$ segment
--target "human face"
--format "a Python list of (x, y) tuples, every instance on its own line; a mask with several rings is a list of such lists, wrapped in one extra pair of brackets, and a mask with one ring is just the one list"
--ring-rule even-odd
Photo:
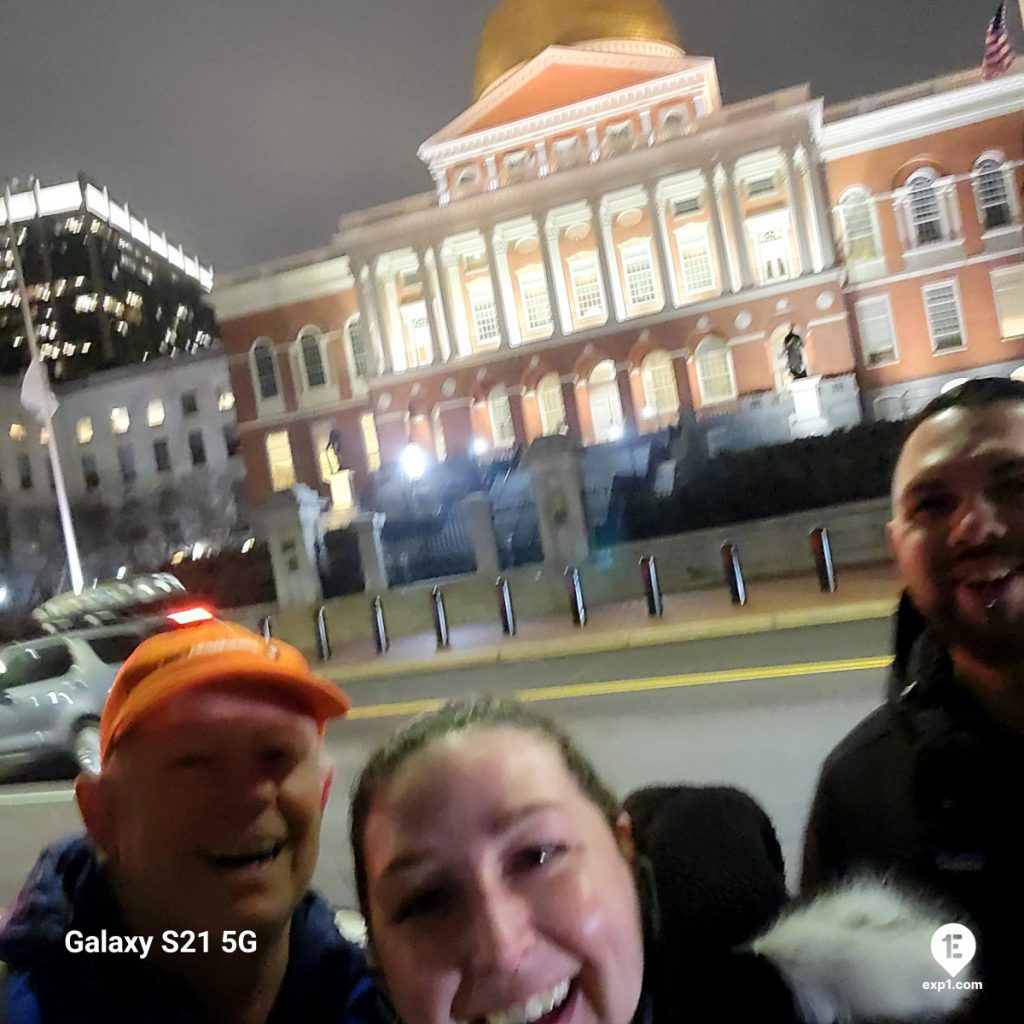
[(411, 758), (372, 802), (363, 836), (370, 931), (374, 951), (399, 1015), (406, 1024), (629, 1024), (640, 998), (643, 968), (642, 930), (634, 877), (609, 824), (572, 778), (554, 744), (535, 733), (507, 726), (477, 729), (449, 736)]
[(210, 930), (237, 929), (270, 930), (285, 925), (309, 884), (318, 854), (320, 820), (330, 782), (321, 758), (317, 724), (301, 710), (262, 698), (258, 689), (244, 695), (236, 690), (197, 689), (171, 698), (118, 743), (99, 780), (79, 782), (79, 799), (88, 828), (110, 859), (113, 878), (130, 923), (138, 928)]
[(1024, 402), (1002, 402), (978, 409), (949, 409), (925, 421), (911, 434), (900, 457), (893, 482), (893, 516), (888, 533), (907, 588), (918, 609), (954, 650), (961, 649), (982, 663), (994, 665), (1017, 662), (1024, 648)]

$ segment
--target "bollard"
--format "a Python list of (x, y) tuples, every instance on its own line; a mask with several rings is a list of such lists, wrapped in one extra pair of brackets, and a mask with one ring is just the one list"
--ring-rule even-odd
[(434, 586), (431, 592), (431, 606), (438, 651), (448, 649), (450, 645), (450, 637), (443, 595), (439, 587)]
[(742, 605), (747, 604), (747, 594), (738, 552), (737, 546), (731, 542), (726, 542), (721, 549), (722, 558), (726, 582), (730, 591), (732, 603)]
[(570, 602), (570, 608), (574, 626), (581, 627), (586, 626), (587, 614), (578, 568), (573, 567), (567, 567), (564, 573), (565, 582)]
[(809, 538), (821, 591), (825, 593), (834, 593), (838, 587), (827, 528), (817, 527), (810, 531)]
[(371, 603), (371, 622), (377, 653), (381, 655), (387, 652), (390, 646), (390, 642), (387, 631), (382, 600), (378, 594)]
[(257, 632), (260, 633), (264, 640), (269, 643), (272, 637), (272, 624), (271, 617), (268, 615), (260, 618), (257, 625)]
[(503, 576), (498, 576), (496, 583), (496, 595), (503, 634), (509, 636), (515, 636), (517, 632), (517, 627), (508, 580)]
[(325, 606), (320, 606), (317, 612), (315, 622), (315, 637), (319, 661), (324, 662), (329, 661), (332, 656), (332, 650), (329, 637), (325, 614)]
[(663, 613), (663, 599), (657, 573), (656, 560), (654, 556), (647, 556), (640, 559), (640, 564), (649, 613), (650, 617), (661, 617)]

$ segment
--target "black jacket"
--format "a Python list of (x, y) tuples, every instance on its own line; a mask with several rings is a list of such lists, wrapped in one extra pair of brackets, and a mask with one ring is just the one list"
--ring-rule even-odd
[[(191, 994), (148, 962), (132, 955), (68, 953), (64, 936), (73, 928), (88, 934), (124, 934), (124, 927), (104, 870), (86, 839), (65, 839), (44, 851), (0, 930), (0, 962), (7, 980), (0, 978), (0, 1020), (5, 1024), (140, 1024), (208, 1024), (209, 1018)], [(307, 894), (293, 915), (287, 971), (268, 1024), (377, 1024), (378, 1001), (361, 948), (341, 937), (328, 904), (314, 894)]]
[(978, 940), (980, 975), (985, 987), (977, 1003), (976, 1020), (999, 1021), (1024, 1019), (1024, 993), (1018, 985), (1019, 964), (1024, 952), (1024, 739), (991, 719), (955, 679), (947, 652), (930, 632), (906, 597), (897, 612), (894, 662), (885, 703), (857, 726), (828, 757), (822, 770), (806, 834), (802, 884), (805, 893), (868, 869), (883, 873), (951, 903), (952, 920), (968, 920)]

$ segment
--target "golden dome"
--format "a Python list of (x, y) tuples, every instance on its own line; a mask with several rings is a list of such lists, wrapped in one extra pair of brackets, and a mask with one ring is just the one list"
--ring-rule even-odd
[(658, 0), (503, 0), (489, 17), (483, 30), (474, 73), (474, 97), (478, 99), (497, 79), (516, 66), (533, 58), (551, 45), (571, 45), (593, 40), (607, 39), (669, 43), (678, 46), (676, 31), (671, 18)]

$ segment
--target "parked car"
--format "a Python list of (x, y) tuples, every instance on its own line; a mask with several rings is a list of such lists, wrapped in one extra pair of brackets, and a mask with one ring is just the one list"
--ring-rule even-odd
[(99, 721), (104, 702), (122, 663), (144, 639), (159, 632), (180, 628), (213, 618), (211, 611), (200, 607), (182, 607), (157, 615), (153, 613), (114, 625), (81, 628), (11, 644), (0, 649), (0, 778), (43, 765), (58, 764), (96, 771), (99, 766)]

